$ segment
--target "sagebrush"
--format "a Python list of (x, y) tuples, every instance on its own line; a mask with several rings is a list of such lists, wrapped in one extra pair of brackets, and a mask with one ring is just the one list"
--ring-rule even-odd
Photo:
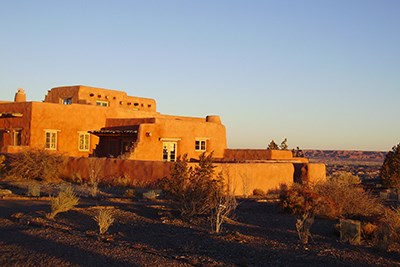
[(61, 168), (64, 163), (64, 158), (61, 154), (50, 153), (49, 151), (41, 149), (30, 149), (23, 152), (9, 155), (7, 160), (8, 162), (7, 171), (6, 175), (11, 178), (24, 179), (30, 179), (47, 181), (51, 181), (58, 180)]
[(353, 179), (348, 180), (348, 184), (343, 181), (345, 180), (339, 180), (333, 179), (325, 182), (317, 183), (314, 187), (314, 191), (325, 198), (328, 202), (333, 204), (328, 207), (321, 207), (320, 211), (320, 215), (328, 217), (339, 218), (348, 218), (371, 217), (382, 215), (383, 209), (383, 205), (381, 200), (362, 188), (353, 183)]

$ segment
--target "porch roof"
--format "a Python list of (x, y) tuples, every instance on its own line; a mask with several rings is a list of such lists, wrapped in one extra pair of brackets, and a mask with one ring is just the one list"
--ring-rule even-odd
[(103, 128), (99, 130), (89, 131), (89, 133), (93, 134), (100, 137), (103, 136), (132, 136), (136, 137), (138, 133), (138, 126), (133, 126), (131, 127), (115, 127)]

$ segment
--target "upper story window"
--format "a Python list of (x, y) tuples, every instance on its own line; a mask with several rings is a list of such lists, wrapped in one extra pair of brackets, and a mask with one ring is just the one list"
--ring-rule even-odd
[(71, 105), (72, 103), (72, 98), (67, 98), (63, 99), (63, 102), (62, 103), (66, 105)]
[(198, 151), (206, 151), (206, 140), (204, 139), (197, 139), (199, 140), (195, 140), (195, 150)]
[(58, 131), (56, 130), (45, 130), (45, 149), (52, 150), (57, 150), (57, 135)]
[(96, 106), (100, 106), (107, 107), (109, 106), (109, 102), (108, 101), (104, 101), (98, 100), (96, 102)]
[(78, 150), (81, 151), (89, 151), (90, 145), (90, 134), (86, 132), (79, 132), (79, 137)]

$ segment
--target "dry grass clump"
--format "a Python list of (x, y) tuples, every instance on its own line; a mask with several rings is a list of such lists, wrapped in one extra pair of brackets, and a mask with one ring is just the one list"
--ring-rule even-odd
[(51, 212), (46, 216), (50, 219), (54, 219), (55, 216), (59, 213), (68, 211), (75, 207), (79, 203), (79, 199), (73, 190), (74, 189), (70, 186), (66, 186), (66, 187), (62, 189), (56, 197), (52, 197), (50, 201), (51, 201)]
[(107, 232), (107, 231), (112, 224), (113, 224), (115, 220), (113, 216), (113, 212), (111, 209), (105, 208), (101, 208), (96, 216), (92, 217), (97, 223), (99, 227), (99, 233), (102, 235)]
[(7, 159), (8, 163), (6, 175), (10, 178), (35, 179), (35, 180), (52, 181), (57, 180), (62, 166), (64, 163), (64, 159), (62, 155), (48, 152), (47, 150), (41, 149), (30, 149), (23, 152), (11, 155)]

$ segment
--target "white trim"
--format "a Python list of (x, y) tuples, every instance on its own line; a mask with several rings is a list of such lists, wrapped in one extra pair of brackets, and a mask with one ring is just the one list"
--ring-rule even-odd
[[(45, 130), (45, 149), (48, 150), (57, 150), (58, 144), (58, 132), (60, 132), (60, 130), (52, 130), (49, 129)], [(48, 132), (50, 134), (49, 137), (49, 142), (47, 142), (47, 136)], [(55, 134), (54, 138), (54, 142), (52, 141), (53, 137), (52, 133), (53, 134)], [(47, 146), (48, 144), (48, 148)]]
[(210, 140), (210, 138), (196, 137), (195, 138), (196, 141), (200, 141), (205, 140), (206, 141)]
[[(91, 134), (89, 132), (85, 131), (78, 131), (78, 151), (86, 152), (90, 151), (90, 138)], [(83, 142), (82, 144), (83, 148), (81, 148), (81, 135), (83, 138)], [(88, 137), (87, 140), (87, 144), (86, 141), (86, 136)], [(85, 148), (86, 147), (88, 148)]]
[(159, 138), (160, 141), (169, 141), (174, 142), (179, 141), (182, 139), (180, 138)]

